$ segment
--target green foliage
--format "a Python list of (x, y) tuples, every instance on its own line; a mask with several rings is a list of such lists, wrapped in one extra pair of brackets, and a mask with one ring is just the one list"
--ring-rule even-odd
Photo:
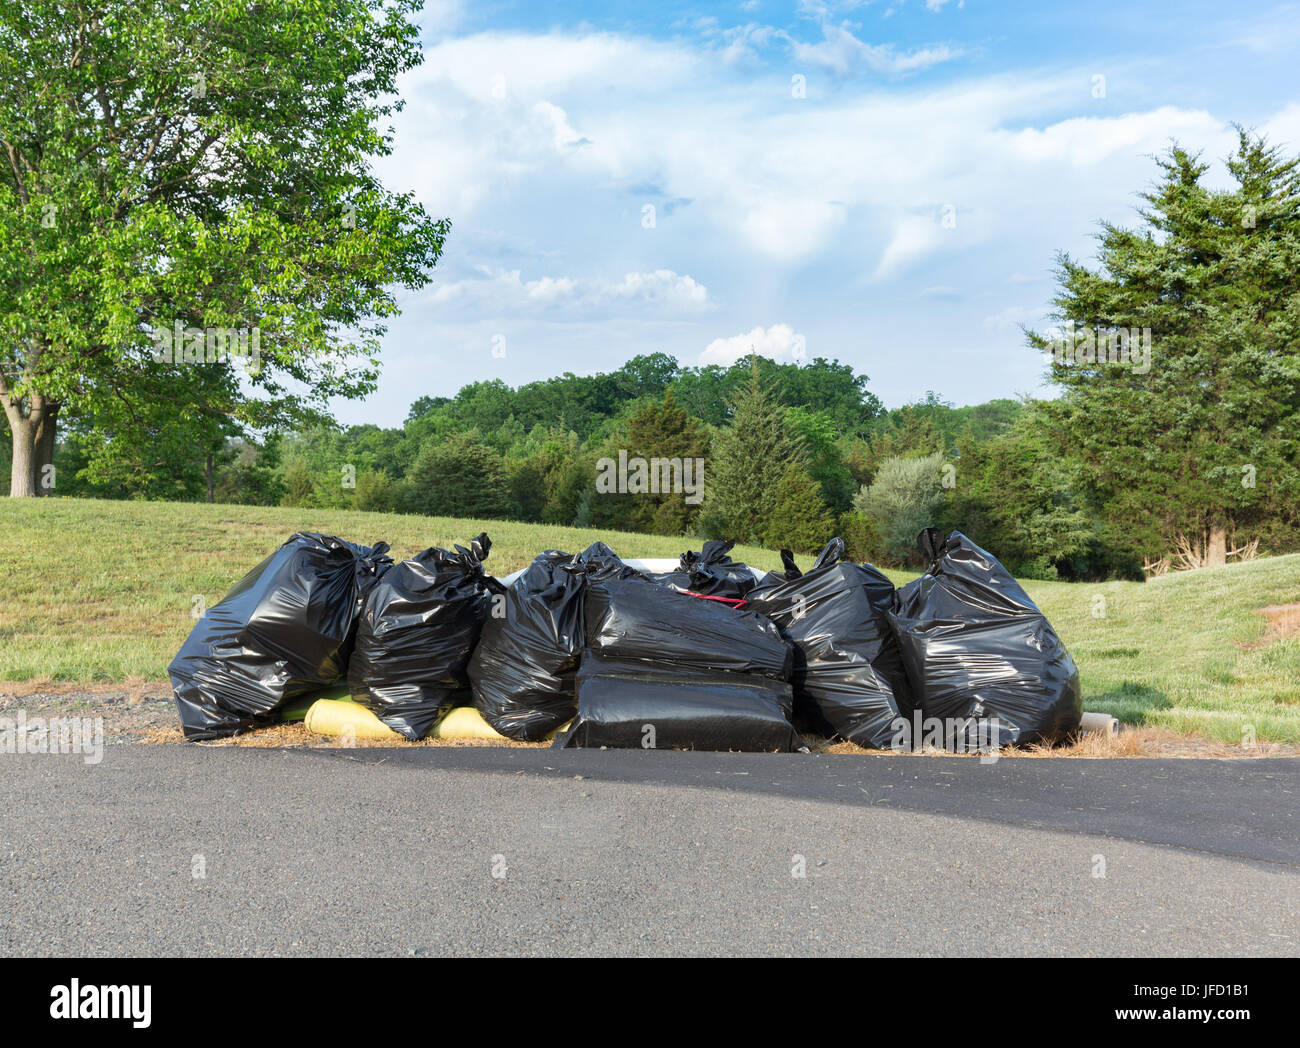
[(234, 453), (232, 460), (218, 471), (214, 492), (215, 502), (266, 506), (279, 504), (287, 491), (280, 472), (280, 448), (278, 439), (271, 439), (261, 446), (245, 441), (236, 441), (232, 449)]
[(944, 462), (938, 453), (919, 458), (889, 458), (882, 463), (872, 484), (860, 491), (854, 502), (854, 509), (875, 521), (879, 526), (883, 541), (883, 556), (889, 564), (920, 564), (915, 542), (921, 530), (936, 523), (936, 517), (944, 502), (939, 473)]
[(481, 519), (503, 519), (509, 516), (511, 505), (509, 480), (501, 456), (480, 440), (476, 431), (463, 434), (455, 434), (442, 443), (428, 445), (420, 453), (411, 472), (405, 507), (408, 511), (433, 516), (460, 516)]
[(946, 527), (960, 529), (985, 548), (992, 550), (1013, 573), (1032, 578), (1057, 578), (1057, 567), (1084, 553), (1094, 535), (1093, 523), (1075, 496), (1081, 481), (1077, 465), (1057, 459), (1047, 451), (1040, 405), (1030, 405), (1016, 423), (1000, 436), (984, 444), (969, 436), (963, 439), (955, 465), (954, 486), (941, 519)]
[(696, 369), (683, 369), (672, 385), (677, 401), (693, 416), (712, 426), (723, 426), (729, 419), (734, 398), (750, 384), (754, 371), (776, 401), (788, 407), (814, 406), (830, 418), (838, 431), (857, 436), (865, 435), (882, 410), (879, 400), (867, 388), (868, 376), (855, 374), (849, 365), (819, 357), (807, 364), (781, 364), (761, 357), (744, 357), (728, 368), (712, 365)]
[[(261, 431), (318, 417), (330, 397), (355, 397), (373, 391), (383, 320), (397, 312), (395, 287), (420, 288), (440, 253), (449, 224), (430, 219), (411, 195), (391, 194), (374, 178), (374, 161), (392, 150), (385, 128), (401, 105), (397, 79), (423, 58), (412, 16), (419, 0), (337, 0), (316, 4), (269, 0), (253, 5), (166, 0), (103, 10), (42, 0), (0, 6), (0, 132), (9, 162), (0, 165), (0, 397), (19, 452), (36, 467), (52, 452), (56, 418), (84, 436), (84, 480), (146, 498), (193, 495), (193, 475), (231, 432)], [(259, 329), (260, 364), (232, 360), (179, 364), (154, 360), (155, 330), (172, 332), (176, 323), (203, 338), (204, 328)]]
[(769, 548), (788, 549), (798, 553), (814, 553), (820, 550), (833, 535), (836, 520), (822, 498), (820, 486), (798, 465), (790, 465), (776, 486), (773, 510), (767, 520), (763, 538)]
[(777, 489), (790, 465), (803, 467), (805, 456), (802, 443), (788, 421), (786, 411), (760, 379), (758, 370), (755, 366), (750, 373), (750, 382), (736, 393), (731, 410), (731, 424), (718, 435), (708, 467), (703, 525), (709, 534), (737, 541), (748, 541), (763, 535), (774, 515), (777, 504)]
[(707, 460), (710, 444), (709, 431), (678, 406), (670, 389), (661, 401), (649, 401), (627, 419), (626, 424), (607, 441), (596, 467), (614, 475), (621, 451), (629, 462), (638, 459), (644, 460), (660, 491), (603, 491), (595, 487), (584, 503), (586, 526), (609, 526), (620, 530), (668, 534), (689, 534), (699, 511), (699, 501), (687, 502), (693, 495), (685, 489), (687, 480), (696, 496), (702, 493), (703, 469), (698, 464)]
[[(1201, 184), (1207, 165), (1175, 144), (1159, 162), (1161, 180), (1142, 195), (1144, 229), (1130, 230), (1106, 224), (1099, 235), (1100, 269), (1093, 271), (1061, 255), (1056, 318), (1064, 332), (1089, 333), (1091, 341), (1072, 342), (1082, 360), (1050, 362), (1050, 379), (1062, 390), (1059, 399), (1042, 405), (1053, 456), (1079, 466), (1083, 498), (1100, 523), (1099, 534), (1137, 556), (1161, 556), (1172, 549), (1180, 535), (1207, 551), (1256, 538), (1290, 549), (1300, 536), (1300, 191), (1300, 163), (1243, 131), (1227, 164), (1234, 186), (1218, 191)], [(1150, 368), (1097, 353), (1096, 340), (1118, 330), (1150, 330)], [(1029, 344), (1042, 352), (1051, 346), (1051, 333), (1030, 333)]]
[(356, 479), (356, 486), (353, 496), (353, 508), (362, 511), (391, 513), (396, 511), (403, 500), (404, 493), (399, 491), (398, 487), (384, 471), (367, 471), (358, 475)]
[(529, 522), (540, 522), (547, 503), (546, 477), (536, 463), (530, 460), (518, 464), (510, 471), (508, 481), (511, 500), (511, 519)]
[(884, 547), (883, 533), (879, 523), (873, 518), (854, 510), (840, 514), (835, 532), (844, 540), (846, 555), (852, 560), (859, 563), (873, 562), (881, 559)]
[(794, 407), (787, 410), (787, 421), (803, 444), (807, 465), (807, 472), (820, 486), (823, 499), (833, 512), (839, 513), (848, 509), (859, 486), (849, 468), (843, 464), (840, 443), (841, 433), (832, 416), (825, 411)]
[(285, 492), (282, 498), (282, 505), (293, 507), (309, 506), (314, 505), (315, 489), (315, 479), (307, 468), (297, 463), (288, 468), (284, 484)]

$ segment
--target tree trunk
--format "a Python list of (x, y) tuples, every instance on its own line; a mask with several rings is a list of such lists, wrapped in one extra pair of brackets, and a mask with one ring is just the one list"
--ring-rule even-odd
[(1208, 567), (1225, 565), (1227, 558), (1227, 543), (1226, 528), (1218, 524), (1209, 526), (1205, 552), (1204, 565)]
[(29, 419), (11, 414), (9, 421), (12, 439), (11, 476), (10, 497), (34, 497), (38, 494), (35, 483), (35, 470), (34, 463), (36, 458), (35, 439), (36, 425)]
[[(56, 403), (46, 402), (37, 429), (34, 440), (33, 480), (38, 495), (48, 497), (54, 494), (57, 477), (53, 469), (53, 461), (56, 448), (57, 420), (60, 405)], [(46, 467), (50, 467), (47, 473)]]
[(215, 502), (214, 495), (214, 459), (213, 455), (210, 451), (206, 458), (205, 468), (207, 487), (207, 501), (210, 505)]
[(51, 494), (55, 476), (43, 468), (52, 464), (56, 440), (58, 403), (49, 401), (38, 394), (31, 398), (25, 415), (20, 401), (11, 397), (3, 398), (5, 411), (12, 435), (11, 480), (10, 497), (34, 497)]

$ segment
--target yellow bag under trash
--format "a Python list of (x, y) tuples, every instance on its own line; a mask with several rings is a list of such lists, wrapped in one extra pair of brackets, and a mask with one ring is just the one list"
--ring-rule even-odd
[[(319, 735), (334, 736), (350, 735), (354, 738), (407, 740), (382, 722), (378, 716), (361, 704), (349, 700), (321, 699), (313, 703), (307, 711), (304, 724), (307, 730)], [(435, 725), (426, 737), (453, 740), (511, 741), (491, 727), (472, 705), (453, 709)]]
[(308, 710), (304, 722), (306, 729), (317, 734), (331, 736), (341, 736), (350, 735), (354, 738), (385, 739), (403, 740), (402, 736), (386, 725), (372, 712), (360, 704), (349, 701), (322, 699), (315, 702)]
[(473, 706), (464, 706), (452, 709), (430, 732), (430, 737), (445, 739), (469, 739), (502, 740), (506, 738), (489, 725)]

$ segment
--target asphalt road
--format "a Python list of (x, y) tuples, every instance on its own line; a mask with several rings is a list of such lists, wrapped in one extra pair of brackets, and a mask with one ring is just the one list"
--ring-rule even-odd
[(991, 955), (1296, 955), (1300, 950), (1300, 761), (1004, 759), (993, 765), (939, 757), (462, 749), (279, 750), (169, 746), (113, 746), (97, 767), (69, 755), (0, 756), (0, 953), (36, 955), (858, 954)]

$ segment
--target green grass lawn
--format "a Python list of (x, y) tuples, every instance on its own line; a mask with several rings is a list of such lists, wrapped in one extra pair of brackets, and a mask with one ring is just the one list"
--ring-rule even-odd
[[(543, 548), (578, 551), (599, 537), (627, 557), (672, 557), (699, 544), (692, 540), (525, 524), (302, 509), (56, 499), (0, 501), (0, 681), (120, 682), (130, 678), (166, 680), (165, 667), (193, 625), (191, 610), (198, 594), (211, 606), (247, 571), (296, 530), (323, 531), (362, 543), (388, 541), (399, 559), (433, 545), (448, 546), (486, 530), (495, 543), (487, 567), (499, 576), (523, 567)], [(1259, 741), (1300, 743), (1300, 636), (1251, 647), (1265, 632), (1264, 606), (1300, 602), (1300, 554), (1132, 583), (1085, 584), (1026, 582), (1026, 588), (1060, 633), (1081, 669), (1086, 709), (1113, 714), (1128, 723), (1156, 726), (1238, 743), (1247, 724)], [(780, 566), (775, 552), (737, 546), (732, 555), (762, 569)], [(899, 585), (913, 576), (890, 571)]]

